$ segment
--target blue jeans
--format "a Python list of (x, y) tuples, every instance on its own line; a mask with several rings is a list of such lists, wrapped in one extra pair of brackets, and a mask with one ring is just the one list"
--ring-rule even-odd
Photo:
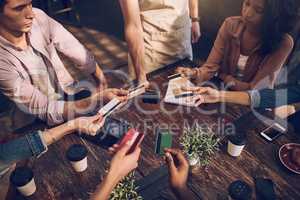
[(38, 157), (43, 153), (47, 151), (47, 146), (44, 142), (41, 134), (44, 134), (40, 131), (36, 131), (19, 138), (16, 139), (2, 144), (0, 144), (0, 172), (6, 169), (15, 163), (21, 160), (29, 158), (33, 156)]

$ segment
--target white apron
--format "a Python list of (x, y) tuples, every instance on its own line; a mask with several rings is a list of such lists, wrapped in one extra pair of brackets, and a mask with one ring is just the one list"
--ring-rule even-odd
[[(139, 0), (141, 21), (143, 29), (143, 33), (145, 52), (144, 61), (146, 74), (166, 65), (170, 64), (187, 57), (192, 59), (191, 32), (191, 21), (189, 15), (189, 0)], [(135, 73), (130, 56), (128, 56), (129, 73), (132, 78), (135, 78)]]

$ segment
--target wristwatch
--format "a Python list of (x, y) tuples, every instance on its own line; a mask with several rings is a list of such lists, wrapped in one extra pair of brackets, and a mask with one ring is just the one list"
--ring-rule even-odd
[(194, 22), (200, 22), (200, 17), (190, 17), (191, 21)]

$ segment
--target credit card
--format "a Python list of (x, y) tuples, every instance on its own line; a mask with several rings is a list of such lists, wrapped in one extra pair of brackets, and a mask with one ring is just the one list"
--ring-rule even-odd
[(144, 93), (145, 93), (146, 89), (144, 85), (143, 84), (141, 85), (131, 89), (129, 89), (128, 99), (131, 99)]
[(176, 78), (181, 77), (181, 74), (179, 73), (171, 75), (170, 75), (167, 77), (169, 81), (170, 80)]

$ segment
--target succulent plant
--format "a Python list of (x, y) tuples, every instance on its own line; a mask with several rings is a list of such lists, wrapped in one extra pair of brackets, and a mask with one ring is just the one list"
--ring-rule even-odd
[(208, 165), (212, 156), (218, 149), (219, 139), (215, 134), (212, 129), (208, 127), (206, 129), (198, 125), (200, 124), (195, 124), (194, 126), (190, 127), (184, 127), (183, 135), (182, 135), (180, 139), (180, 143), (183, 148), (183, 150), (189, 157), (194, 158), (199, 158), (199, 165), (202, 166)]

